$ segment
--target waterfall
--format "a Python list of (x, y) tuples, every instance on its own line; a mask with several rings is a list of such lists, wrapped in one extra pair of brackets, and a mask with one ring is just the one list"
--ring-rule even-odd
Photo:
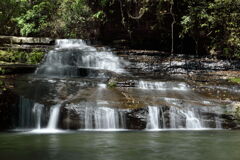
[(216, 116), (215, 119), (216, 128), (221, 129), (222, 127), (222, 126), (219, 116)]
[(44, 105), (37, 103), (35, 103), (33, 107), (33, 112), (35, 116), (35, 127), (38, 129), (42, 128), (41, 127), (41, 121), (42, 111), (44, 107)]
[(203, 128), (199, 119), (198, 119), (193, 111), (188, 110), (188, 111), (182, 113), (186, 116), (186, 128)]
[(160, 128), (159, 123), (160, 114), (159, 113), (159, 109), (160, 108), (156, 107), (149, 106), (148, 109), (149, 114), (148, 115), (147, 129), (158, 129)]
[(32, 109), (34, 105), (34, 104), (35, 103), (30, 100), (23, 97), (20, 97), (19, 108), (19, 115), (18, 124), (18, 128), (33, 128), (34, 126), (34, 116), (32, 112)]
[(124, 118), (121, 117), (120, 119), (118, 112), (114, 109), (106, 107), (86, 107), (85, 110), (85, 129), (119, 129), (120, 127), (120, 120)]
[(107, 70), (115, 72), (120, 73), (124, 72), (124, 68), (123, 70), (122, 67), (126, 62), (122, 60), (116, 56), (110, 51), (103, 47), (101, 51), (97, 51), (97, 48), (87, 45), (83, 40), (71, 39), (59, 39), (56, 44), (55, 49), (50, 51), (47, 55), (44, 63), (37, 69), (35, 73), (39, 75), (55, 76), (59, 76), (76, 77), (81, 76), (80, 68), (86, 69), (86, 68), (90, 69)]
[(201, 121), (199, 117), (200, 116), (196, 116), (197, 114), (194, 109), (192, 109), (188, 107), (181, 107), (183, 108), (173, 107), (174, 106), (170, 107), (170, 128), (179, 128), (196, 129), (200, 129), (205, 127), (201, 125)]
[(47, 128), (50, 129), (56, 129), (57, 127), (59, 116), (59, 115), (61, 104), (57, 104), (57, 105), (51, 107), (50, 116)]
[(168, 128), (167, 126), (167, 122), (164, 115), (164, 111), (163, 111), (162, 107), (150, 106), (148, 108), (147, 126), (145, 127), (148, 129), (155, 129), (174, 128), (178, 128), (195, 129), (199, 129), (204, 128), (201, 124), (200, 119), (197, 117), (195, 112), (190, 110), (189, 108), (185, 109), (187, 108), (180, 109), (176, 107), (170, 107), (169, 111), (169, 120), (170, 122)]
[[(58, 76), (53, 80), (47, 78), (47, 82), (42, 83), (40, 79), (41, 86), (51, 87), (57, 88), (52, 91), (48, 91), (51, 97), (55, 96), (57, 100), (65, 100), (69, 103), (80, 103), (78, 104), (68, 104), (64, 105), (64, 109), (61, 116), (61, 123), (59, 123), (59, 127), (73, 129), (84, 129), (88, 130), (97, 129), (143, 129), (145, 128), (150, 130), (167, 129), (171, 128), (178, 129), (200, 129), (208, 127), (215, 128), (221, 128), (221, 120), (219, 116), (223, 113), (220, 111), (218, 116), (214, 114), (204, 115), (204, 113), (216, 113), (213, 111), (204, 111), (204, 107), (211, 104), (202, 100), (205, 98), (195, 96), (196, 94), (190, 88), (187, 83), (175, 81), (157, 81), (141, 80), (135, 84), (136, 89), (129, 88), (129, 97), (134, 100), (133, 105), (127, 102), (123, 102), (123, 98), (128, 101), (128, 98), (122, 90), (114, 89), (109, 89), (106, 84), (108, 80), (116, 79), (116, 81), (124, 80), (128, 77), (115, 76), (108, 79), (101, 79), (93, 80), (92, 77), (99, 77), (102, 75), (116, 75), (111, 72), (120, 73), (126, 72), (123, 68), (127, 63), (120, 59), (109, 50), (105, 48), (100, 49), (87, 44), (83, 40), (69, 39), (61, 39), (56, 41), (55, 48), (46, 55), (44, 63), (39, 66), (34, 74), (39, 75), (43, 75), (47, 77)], [(43, 112), (49, 111), (44, 109), (44, 105), (22, 98), (20, 102), (19, 111), (19, 128), (37, 128), (37, 130), (54, 131), (58, 126), (61, 104), (53, 105), (46, 117)], [(79, 84), (79, 78), (70, 78), (73, 77), (79, 77), (83, 76), (83, 72), (86, 77), (86, 82)], [(136, 108), (148, 103), (148, 99), (152, 100), (147, 108)], [(134, 106), (139, 99), (139, 105), (133, 108), (128, 108), (126, 106)], [(147, 92), (149, 93), (148, 97), (140, 99)], [(42, 100), (40, 97), (37, 101), (44, 101), (45, 96)], [(135, 82), (134, 78), (129, 83)], [(111, 108), (114, 106), (120, 108)], [(197, 99), (191, 100), (192, 97)], [(34, 84), (38, 84), (37, 80)], [(119, 107), (126, 107), (122, 109)]]
[(188, 90), (188, 88), (186, 84), (182, 82), (155, 82), (143, 81), (139, 81), (139, 83), (137, 85), (138, 88), (146, 90), (164, 90), (162, 91), (169, 90), (177, 90), (181, 91)]
[[(104, 107), (105, 103), (96, 103), (98, 104), (86, 102), (83, 102), (79, 104), (70, 104), (65, 107), (66, 108), (71, 112), (69, 115), (79, 115), (78, 124), (81, 124), (77, 127), (79, 127), (79, 129), (86, 129), (90, 130), (95, 129), (123, 129), (126, 127), (126, 123), (125, 114), (118, 109), (116, 108)], [(76, 123), (78, 122), (73, 122)]]
[[(113, 109), (101, 107), (101, 108), (96, 109), (94, 114), (95, 124), (95, 128), (100, 129), (114, 129), (118, 128), (118, 117), (115, 116), (115, 111)], [(86, 114), (88, 114), (87, 112)]]

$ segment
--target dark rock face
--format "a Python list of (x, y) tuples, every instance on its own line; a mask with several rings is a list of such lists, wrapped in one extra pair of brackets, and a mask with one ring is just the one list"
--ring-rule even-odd
[(79, 129), (84, 127), (84, 123), (81, 122), (84, 122), (84, 110), (79, 110), (71, 109), (64, 107), (61, 109), (60, 120), (60, 127), (64, 129)]
[(141, 108), (137, 109), (129, 110), (130, 111), (126, 113), (126, 125), (127, 129), (145, 129), (147, 124), (147, 109), (145, 108)]
[(0, 64), (0, 68), (4, 69), (6, 72), (3, 74), (23, 74), (30, 73), (34, 73), (35, 69), (36, 71), (37, 65), (21, 64)]
[(8, 89), (0, 93), (0, 130), (4, 130), (14, 128), (16, 123), (15, 123), (18, 116), (18, 108), (17, 108), (19, 100), (19, 97), (15, 94), (9, 90)]

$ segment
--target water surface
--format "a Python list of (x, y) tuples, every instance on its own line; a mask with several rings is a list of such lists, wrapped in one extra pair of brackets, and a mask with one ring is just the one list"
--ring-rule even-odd
[(75, 160), (144, 160), (153, 160), (157, 159), (162, 160), (239, 160), (240, 156), (240, 131), (216, 131), (171, 131), (149, 132), (142, 131), (104, 132), (87, 132), (82, 131), (78, 132), (69, 132), (61, 134), (41, 134), (19, 133), (0, 133), (0, 160), (14, 160), (18, 159), (25, 160)]

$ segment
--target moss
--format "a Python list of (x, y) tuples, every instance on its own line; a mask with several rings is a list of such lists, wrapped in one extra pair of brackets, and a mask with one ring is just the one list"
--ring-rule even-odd
[(229, 81), (236, 83), (240, 83), (240, 77), (237, 77), (233, 78), (229, 78)]

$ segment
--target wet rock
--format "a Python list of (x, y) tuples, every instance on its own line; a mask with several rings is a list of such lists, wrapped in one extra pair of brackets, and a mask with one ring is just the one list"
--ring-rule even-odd
[(234, 112), (235, 117), (240, 119), (240, 102), (236, 103), (234, 103), (233, 106), (233, 114)]
[(53, 45), (55, 43), (54, 39), (49, 38), (37, 37), (23, 37), (7, 36), (0, 36), (0, 44), (38, 44), (49, 45)]
[(3, 49), (10, 49), (25, 50), (29, 51), (36, 50), (44, 51), (52, 49), (54, 44), (55, 44), (55, 40), (50, 38), (40, 37), (25, 37), (7, 36), (0, 36), (0, 48)]
[(199, 57), (195, 56), (179, 55), (169, 56), (170, 54), (153, 51), (131, 50), (126, 50), (124, 51), (116, 51), (119, 55), (131, 62), (131, 64), (127, 66), (127, 70), (135, 75), (139, 76), (143, 75), (144, 76), (161, 76), (161, 74), (168, 74), (175, 75), (180, 74), (185, 75), (201, 73), (206, 73), (219, 71), (240, 70), (240, 65), (239, 60), (222, 60), (214, 58), (208, 57)]
[(74, 130), (79, 129), (84, 127), (84, 124), (85, 112), (82, 107), (82, 109), (80, 108), (78, 108), (66, 106), (64, 107), (62, 107), (60, 116), (60, 127), (63, 129), (72, 129)]
[(32, 73), (36, 70), (37, 66), (37, 65), (20, 64), (19, 64), (0, 64), (0, 68), (4, 69), (5, 71), (4, 75), (5, 74), (12, 74), (27, 73)]
[(14, 128), (16, 123), (15, 123), (18, 116), (18, 109), (17, 109), (19, 98), (17, 95), (10, 90), (9, 89), (5, 89), (1, 92), (0, 90), (0, 130), (3, 130), (10, 129)]
[(137, 109), (129, 110), (128, 114), (127, 112), (126, 115), (126, 125), (127, 129), (137, 129), (139, 130), (144, 129), (146, 128), (147, 120), (147, 113), (148, 113), (146, 108), (141, 108)]

